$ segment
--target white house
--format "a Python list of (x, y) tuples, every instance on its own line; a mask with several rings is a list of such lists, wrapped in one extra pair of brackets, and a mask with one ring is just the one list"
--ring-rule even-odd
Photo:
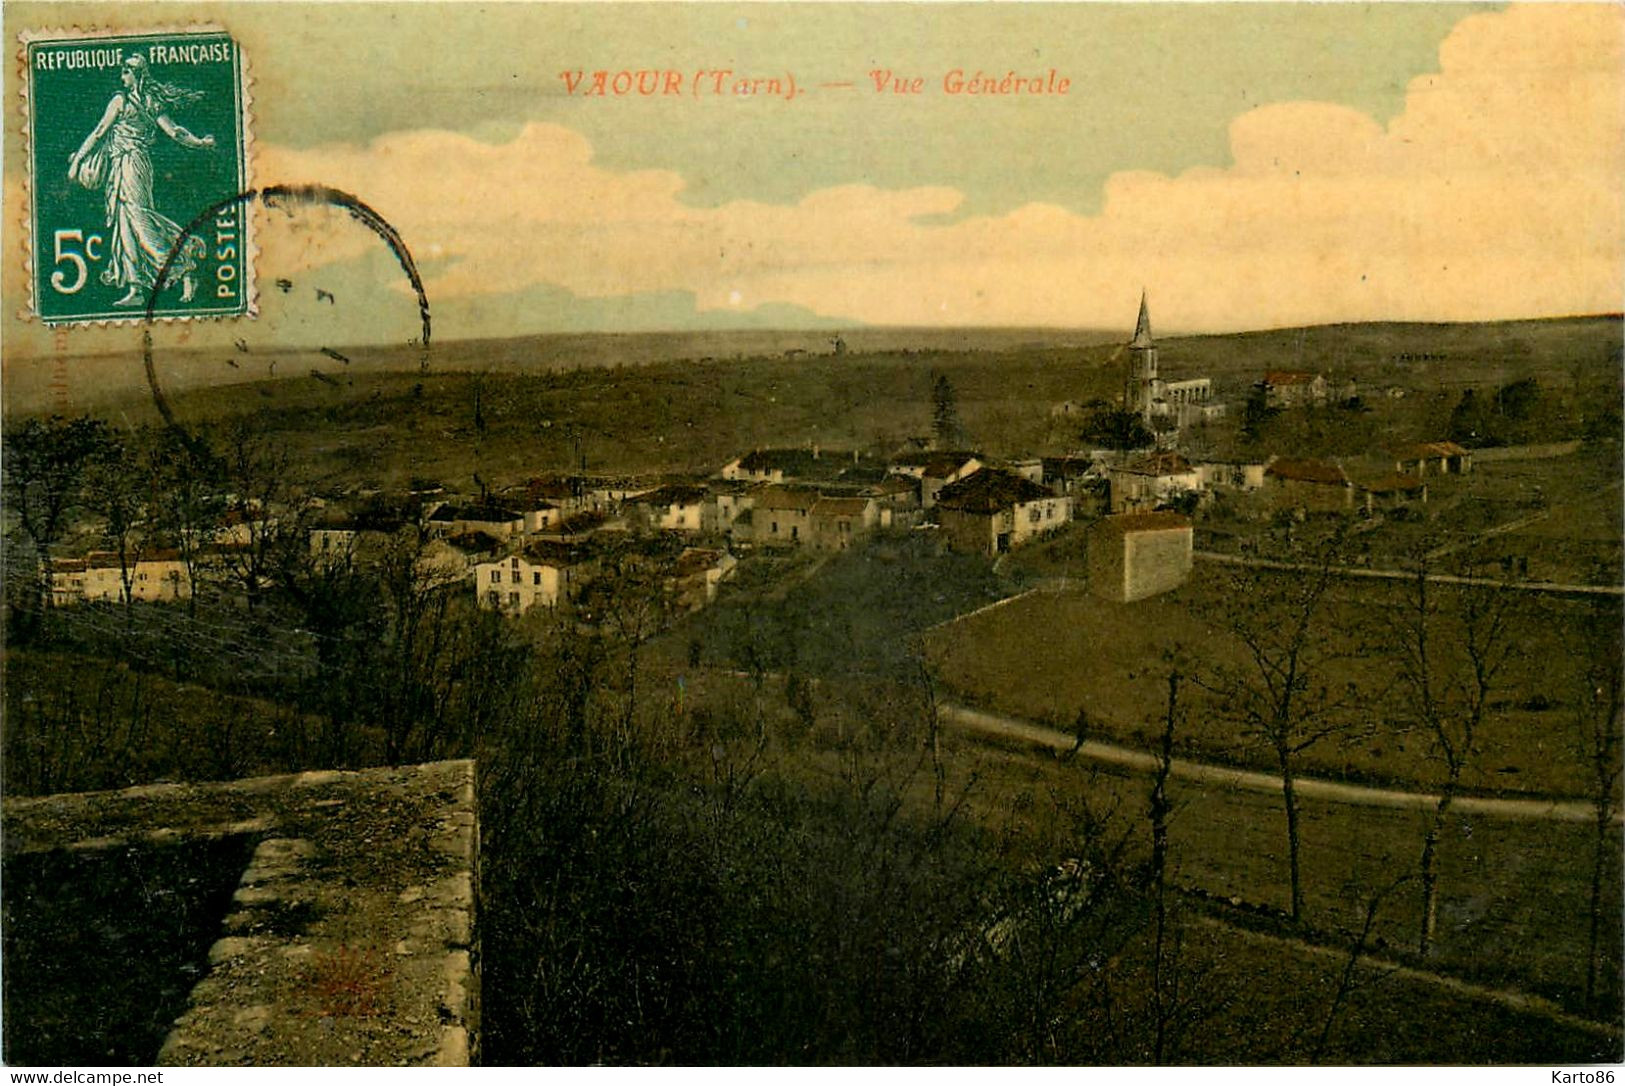
[(622, 507), (628, 520), (634, 527), (648, 531), (699, 532), (704, 527), (705, 509), (709, 493), (705, 487), (696, 485), (667, 485), (626, 499)]
[[(95, 601), (122, 602), (125, 591), (124, 579), (117, 554), (98, 550), (78, 559), (51, 559), (48, 566), (52, 604), (62, 606)], [(129, 568), (130, 596), (133, 601), (158, 602), (186, 599), (192, 594), (192, 585), (185, 563), (176, 550), (155, 550), (144, 555)]]
[(537, 606), (552, 608), (573, 596), (584, 583), (582, 556), (569, 548), (546, 544), (534, 544), (521, 553), (502, 556), (496, 560), (475, 564), (473, 574), (478, 606), (508, 614), (521, 614)]

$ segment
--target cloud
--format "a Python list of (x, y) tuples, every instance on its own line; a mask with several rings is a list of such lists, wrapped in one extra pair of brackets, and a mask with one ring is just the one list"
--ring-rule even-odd
[[(1410, 83), (1404, 110), (1385, 126), (1347, 106), (1314, 102), (1276, 103), (1239, 115), (1230, 126), (1231, 165), (1171, 175), (1131, 171), (1110, 177), (1098, 216), (1032, 203), (1003, 215), (936, 222), (964, 202), (951, 187), (886, 190), (860, 183), (822, 189), (791, 205), (736, 201), (709, 208), (684, 203), (684, 178), (669, 170), (617, 171), (599, 167), (584, 136), (559, 125), (529, 124), (505, 144), (434, 130), (390, 134), (364, 146), (264, 147), (259, 168), (262, 181), (319, 181), (358, 193), (397, 226), (416, 252), (435, 258), (430, 297), (473, 299), (556, 286), (586, 299), (667, 292), (691, 292), (700, 310), (746, 312), (779, 303), (880, 324), (1116, 325), (1124, 323), (1140, 286), (1151, 287), (1165, 325), (1217, 329), (1359, 319), (1484, 319), (1617, 310), (1622, 303), (1621, 257), (1625, 250), (1622, 53), (1625, 13), (1616, 5), (1530, 5), (1464, 18), (1441, 45), (1439, 70)], [(331, 244), (331, 260), (354, 259), (353, 240)]]

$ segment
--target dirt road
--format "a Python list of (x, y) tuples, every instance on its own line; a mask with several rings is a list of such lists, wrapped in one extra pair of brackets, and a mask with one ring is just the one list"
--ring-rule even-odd
[[(970, 732), (1022, 741), (1060, 751), (1072, 751), (1077, 744), (1072, 735), (1011, 716), (943, 702), (939, 707), (944, 724)], [(1440, 798), (1435, 794), (1365, 786), (1309, 777), (1296, 777), (1294, 783), (1298, 797), (1361, 806), (1422, 810), (1434, 808)], [(1457, 797), (1452, 806), (1459, 814), (1511, 819), (1587, 823), (1594, 818), (1590, 803), (1574, 800), (1512, 799)], [(1277, 775), (1175, 758), (1172, 764), (1172, 776), (1236, 790), (1281, 794), (1281, 781)], [(1088, 739), (1077, 749), (1077, 756), (1105, 764), (1148, 773), (1155, 769), (1156, 759), (1151, 753)]]

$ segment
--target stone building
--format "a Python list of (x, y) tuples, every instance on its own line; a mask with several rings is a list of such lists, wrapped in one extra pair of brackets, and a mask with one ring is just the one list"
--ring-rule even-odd
[(1049, 489), (1011, 472), (994, 468), (985, 468), (941, 489), (936, 504), (938, 523), (951, 549), (990, 555), (1005, 552), (1031, 538), (1063, 526), (1071, 517), (1071, 497), (1054, 495)]
[(1149, 425), (1160, 419), (1177, 429), (1225, 416), (1225, 405), (1214, 400), (1211, 378), (1201, 377), (1166, 382), (1159, 374), (1158, 350), (1152, 335), (1146, 296), (1143, 291), (1134, 337), (1127, 346), (1130, 355), (1123, 399), (1125, 409), (1140, 415)]
[(1092, 594), (1117, 602), (1131, 602), (1174, 589), (1187, 580), (1193, 567), (1193, 527), (1190, 518), (1168, 511), (1106, 516), (1091, 526), (1088, 542), (1089, 584)]

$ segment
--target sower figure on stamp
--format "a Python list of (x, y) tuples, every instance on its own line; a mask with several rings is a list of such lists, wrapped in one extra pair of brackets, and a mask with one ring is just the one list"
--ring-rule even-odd
[[(101, 273), (102, 283), (128, 289), (114, 304), (125, 307), (141, 303), (144, 291), (150, 291), (182, 232), (181, 227), (155, 209), (152, 190), (153, 170), (150, 150), (159, 130), (185, 148), (202, 150), (215, 147), (213, 135), (197, 137), (168, 117), (169, 107), (198, 100), (203, 93), (173, 86), (151, 78), (145, 57), (131, 56), (120, 71), (123, 89), (112, 96), (99, 123), (70, 158), (68, 177), (89, 189), (104, 188), (107, 224), (111, 232), (107, 265)], [(203, 239), (193, 237), (175, 255), (164, 288), (180, 280), (183, 302), (191, 301), (197, 289), (193, 270), (206, 251)]]

